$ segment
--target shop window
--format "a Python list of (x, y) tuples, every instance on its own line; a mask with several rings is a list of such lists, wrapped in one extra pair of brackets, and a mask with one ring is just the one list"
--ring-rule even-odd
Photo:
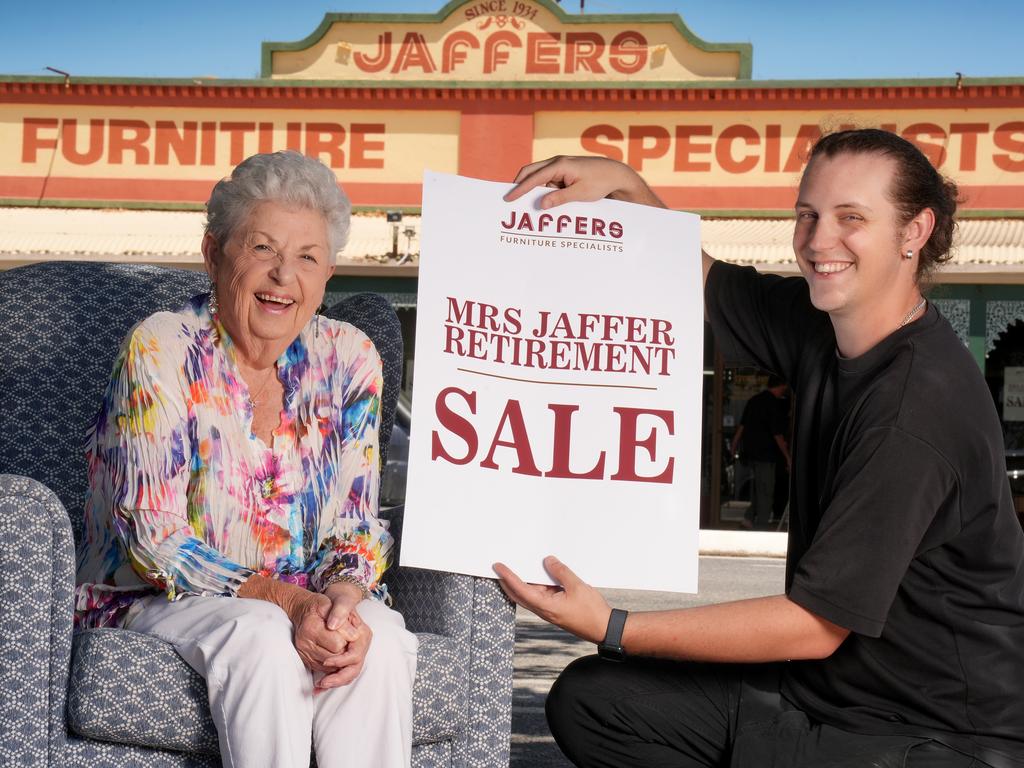
[(1007, 472), (1018, 516), (1024, 526), (1024, 322), (1015, 319), (995, 340), (994, 346), (986, 359), (985, 376), (1001, 420), (1006, 454)]

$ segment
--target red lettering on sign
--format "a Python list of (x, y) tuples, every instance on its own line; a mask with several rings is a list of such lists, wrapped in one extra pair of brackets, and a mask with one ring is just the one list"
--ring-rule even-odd
[(710, 171), (711, 167), (710, 161), (698, 161), (693, 159), (693, 154), (710, 154), (712, 147), (710, 143), (696, 143), (691, 139), (702, 136), (711, 137), (713, 128), (709, 125), (678, 125), (675, 132), (676, 143), (673, 169), (678, 172), (703, 172)]
[(20, 160), (24, 163), (35, 163), (40, 149), (57, 149), (57, 139), (56, 134), (52, 137), (43, 138), (40, 134), (41, 129), (51, 129), (56, 132), (59, 120), (50, 118), (25, 118), (23, 122), (22, 155)]
[(471, 7), (465, 10), (464, 14), (467, 19), (472, 19), (494, 13), (505, 13), (505, 0), (485, 0), (482, 2), (477, 2)]
[(571, 74), (580, 71), (586, 71), (594, 73), (604, 73), (605, 69), (599, 61), (605, 50), (604, 38), (600, 34), (591, 32), (583, 32), (581, 33), (568, 33), (566, 39), (567, 50), (566, 55), (565, 72)]
[(612, 40), (609, 53), (609, 63), (612, 69), (624, 74), (633, 74), (641, 70), (646, 65), (648, 58), (647, 40), (641, 33), (633, 31), (625, 31), (615, 36)]
[[(152, 165), (207, 166), (229, 163), (235, 166), (254, 151), (273, 152), (275, 148), (275, 124), (270, 122), (210, 122), (157, 120), (151, 123), (140, 120), (110, 119), (89, 119), (88, 132), (78, 119), (24, 118), (21, 154), (23, 162), (40, 162), (43, 150), (57, 151), (69, 163), (82, 166), (103, 163), (140, 166)], [(336, 123), (310, 123), (290, 122), (284, 125), (285, 148), (321, 158), (332, 167), (371, 168), (383, 168), (385, 163), (385, 123), (353, 123), (350, 129)]]
[(466, 61), (468, 49), (479, 49), (480, 43), (474, 35), (466, 31), (457, 31), (445, 38), (442, 51), (442, 72), (447, 73), (451, 72), (458, 66)]
[(200, 165), (211, 166), (215, 164), (216, 156), (216, 122), (201, 122), (200, 145)]
[(260, 122), (258, 128), (258, 151), (261, 153), (268, 153), (273, 151), (273, 137), (274, 123)]
[(738, 124), (727, 127), (721, 132), (715, 144), (716, 161), (728, 173), (744, 173), (754, 169), (758, 163), (758, 157), (754, 154), (748, 154), (741, 159), (736, 160), (733, 151), (733, 144), (736, 139), (741, 139), (749, 146), (756, 146), (760, 144), (760, 137), (756, 129), (748, 125)]
[(378, 48), (376, 56), (369, 56), (359, 51), (354, 52), (353, 58), (357, 66), (363, 71), (369, 73), (375, 73), (380, 72), (387, 68), (391, 60), (392, 38), (391, 32), (385, 32), (378, 37)]
[[(664, 157), (668, 152), (671, 145), (671, 139), (668, 129), (655, 125), (641, 125), (639, 126), (630, 126), (627, 156), (627, 164), (639, 171), (643, 169), (644, 160)], [(649, 138), (651, 143), (646, 143)]]
[[(672, 154), (674, 171), (680, 173), (706, 173), (715, 168), (734, 174), (750, 173), (761, 167), (768, 173), (798, 173), (806, 164), (812, 147), (821, 135), (821, 128), (815, 124), (799, 125), (788, 147), (783, 147), (782, 125), (768, 124), (759, 129), (747, 122), (724, 126), (716, 136), (714, 125), (675, 125), (673, 135), (670, 127), (646, 124), (631, 125), (623, 129), (607, 124), (598, 124), (587, 127), (580, 133), (580, 146), (586, 152), (625, 162), (642, 172), (650, 163)], [(947, 127), (927, 122), (914, 123), (903, 128), (901, 135), (919, 147), (933, 165), (939, 168), (949, 160), (949, 137), (959, 137), (959, 155), (958, 170), (965, 172), (977, 171), (982, 136), (990, 135), (998, 152), (992, 153), (992, 162), (998, 169), (1017, 172), (1024, 170), (1024, 121), (1015, 121), (993, 128), (989, 123), (952, 123)], [(901, 130), (897, 124), (885, 123), (879, 129), (895, 133)]]
[(256, 127), (255, 123), (249, 122), (245, 123), (239, 122), (225, 122), (220, 124), (220, 130), (230, 136), (230, 149), (229, 156), (231, 165), (236, 165), (242, 162), (248, 155), (245, 149), (245, 135), (256, 131)]
[(157, 121), (155, 133), (154, 164), (159, 165), (169, 165), (170, 153), (173, 150), (177, 164), (184, 165), (195, 165), (198, 140), (198, 123), (194, 121), (185, 121), (180, 131), (174, 121)]
[(446, 430), (459, 437), (466, 443), (466, 455), (460, 458), (452, 455), (445, 449), (436, 430), (432, 432), (432, 442), (431, 461), (440, 458), (457, 465), (463, 465), (472, 461), (476, 454), (478, 446), (478, 440), (476, 432), (471, 422), (450, 409), (447, 402), (449, 395), (456, 394), (462, 397), (468, 406), (471, 414), (476, 414), (476, 392), (467, 392), (456, 387), (449, 387), (440, 392), (435, 401), (435, 412), (440, 423)]
[(508, 31), (492, 33), (485, 42), (484, 55), (484, 74), (490, 74), (496, 71), (497, 67), (508, 63), (511, 48), (521, 48), (521, 41), (517, 35)]
[[(933, 123), (922, 122), (911, 125), (904, 129), (902, 136), (920, 149), (935, 167), (939, 168), (944, 164), (946, 157), (946, 150), (945, 146), (946, 134), (941, 127)], [(925, 141), (922, 137), (935, 137), (935, 142)]]
[(1016, 121), (1003, 124), (996, 129), (993, 137), (995, 146), (1009, 153), (1015, 153), (1018, 157), (1014, 157), (1009, 154), (994, 154), (993, 159), (994, 164), (1001, 170), (1012, 172), (1019, 172), (1024, 171), (1024, 122)]
[(413, 32), (408, 32), (404, 39), (391, 71), (395, 73), (403, 72), (415, 68), (420, 68), (423, 72), (428, 74), (436, 71), (436, 66), (433, 60), (423, 34)]
[(77, 119), (65, 119), (62, 123), (61, 137), (62, 151), (63, 156), (71, 163), (79, 165), (87, 165), (97, 162), (102, 158), (105, 146), (104, 139), (105, 120), (90, 120), (87, 150), (79, 153), (77, 137)]
[(978, 135), (988, 133), (989, 129), (989, 123), (951, 123), (950, 128), (950, 134), (961, 136), (959, 171), (976, 171), (977, 155), (977, 143)]
[(600, 124), (585, 129), (581, 136), (581, 147), (587, 152), (602, 155), (620, 162), (624, 160), (623, 150), (612, 144), (606, 143), (602, 140), (623, 142), (624, 137), (621, 131), (613, 126), (605, 124)]
[[(367, 152), (383, 152), (385, 147), (383, 139), (385, 124), (360, 124), (352, 123), (350, 131), (351, 148), (350, 157), (350, 168), (384, 168), (384, 157), (368, 157)], [(379, 136), (381, 140), (371, 140), (370, 136)]]
[(601, 450), (596, 465), (586, 473), (574, 473), (570, 467), (572, 419), (573, 413), (579, 410), (579, 406), (575, 405), (549, 404), (548, 408), (555, 413), (553, 436), (552, 467), (544, 476), (571, 479), (604, 479), (605, 452)]
[(341, 168), (345, 166), (345, 154), (342, 146), (345, 142), (346, 132), (343, 126), (335, 123), (309, 123), (306, 127), (305, 146), (307, 156), (319, 159), (322, 154), (328, 154), (327, 166)]
[(802, 125), (799, 129), (783, 169), (783, 173), (795, 173), (800, 171), (808, 160), (811, 147), (821, 136), (821, 128), (816, 125)]
[(302, 124), (289, 122), (286, 126), (286, 148), (298, 152), (302, 152), (301, 137)]
[(112, 119), (109, 123), (109, 163), (114, 164), (122, 164), (126, 153), (132, 152), (135, 165), (149, 164), (149, 150), (146, 144), (150, 135), (150, 128), (148, 124), (139, 120), (130, 120)]
[[(498, 466), (494, 461), (494, 455), (497, 447), (505, 447), (512, 448), (517, 454), (517, 465), (510, 471), (514, 473), (540, 477), (541, 473), (536, 465), (531, 448), (528, 434), (519, 401), (510, 398), (507, 403), (498, 424), (487, 457), (479, 464), (483, 468), (498, 470)], [(506, 422), (511, 428), (511, 441), (501, 440)]]
[[(548, 404), (548, 409), (553, 412), (551, 465), (549, 471), (543, 472), (538, 468), (521, 404), (518, 400), (508, 399), (499, 419), (486, 456), (478, 465), (482, 468), (497, 470), (502, 468), (496, 459), (497, 448), (507, 448), (513, 450), (515, 465), (510, 471), (517, 474), (572, 479), (601, 479), (605, 477), (605, 451), (601, 450), (593, 467), (585, 472), (574, 472), (571, 467), (573, 415), (580, 410), (580, 406), (567, 404)], [(612, 409), (619, 417), (618, 448), (618, 468), (609, 480), (635, 482), (672, 483), (675, 457), (670, 457), (657, 475), (641, 475), (637, 468), (637, 449), (645, 450), (651, 463), (658, 463), (657, 440), (660, 427), (652, 425), (649, 433), (641, 440), (638, 435), (638, 423), (643, 416), (662, 422), (668, 435), (674, 435), (674, 413), (663, 410), (616, 407)], [(456, 387), (448, 387), (441, 391), (435, 400), (435, 413), (441, 428), (463, 441), (465, 450), (456, 456), (443, 445), (440, 431), (434, 430), (431, 437), (431, 460), (442, 459), (455, 465), (467, 465), (475, 459), (479, 445), (477, 430), (469, 419), (453, 410), (449, 401), (454, 395), (461, 399), (472, 416), (477, 414), (477, 392), (467, 392)]]
[(780, 149), (781, 125), (770, 124), (766, 126), (765, 157), (764, 170), (767, 172), (778, 172), (780, 165)]
[(526, 73), (531, 74), (555, 74), (559, 73), (560, 33), (533, 32), (527, 34)]
[(669, 435), (674, 434), (674, 414), (670, 411), (663, 410), (616, 407), (612, 410), (620, 416), (619, 455), (618, 472), (609, 479), (616, 480), (661, 483), (671, 483), (674, 469), (674, 457), (670, 457), (664, 470), (656, 476), (641, 476), (636, 471), (636, 448), (643, 448), (648, 454), (652, 462), (657, 461), (656, 450), (657, 429), (653, 427), (646, 438), (639, 440), (637, 433), (637, 423), (641, 415), (650, 415), (664, 422)]

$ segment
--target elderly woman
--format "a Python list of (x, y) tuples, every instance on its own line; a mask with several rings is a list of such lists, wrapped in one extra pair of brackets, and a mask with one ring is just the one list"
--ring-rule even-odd
[(393, 539), (376, 518), (381, 361), (371, 341), (353, 326), (316, 316), (338, 251), (347, 237), (350, 206), (328, 167), (292, 151), (250, 157), (212, 190), (202, 250), (213, 288), (178, 311), (156, 313), (139, 324), (125, 341), (87, 445), (90, 476), (84, 543), (79, 559), (76, 620), (79, 626), (122, 626), (166, 640), (206, 680), (224, 766), (308, 766), (312, 736), (319, 766), (404, 766), (410, 763), (416, 641), (399, 615), (385, 606), (381, 576), (388, 564)]

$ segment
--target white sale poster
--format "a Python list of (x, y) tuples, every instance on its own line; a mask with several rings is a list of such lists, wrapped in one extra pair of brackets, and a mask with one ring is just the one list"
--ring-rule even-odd
[(424, 182), (411, 439), (401, 564), (492, 577), (492, 563), (503, 561), (527, 581), (552, 584), (541, 561), (553, 553), (585, 580), (598, 587), (696, 592), (697, 578), (703, 348), (703, 309), (698, 216), (608, 200), (540, 209), (538, 201), (549, 189), (537, 189), (511, 204), (502, 200), (510, 185), (427, 172)]

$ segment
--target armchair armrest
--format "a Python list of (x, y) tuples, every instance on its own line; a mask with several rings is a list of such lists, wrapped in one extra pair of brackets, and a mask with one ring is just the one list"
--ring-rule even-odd
[(53, 493), (37, 481), (14, 475), (0, 475), (0, 614), (5, 618), (0, 636), (0, 720), (3, 724), (3, 734), (0, 738), (0, 764), (7, 766), (35, 766), (53, 764), (65, 740), (64, 713), (71, 645), (74, 573), (74, 554), (70, 521), (64, 508)]
[[(468, 720), (467, 739), (455, 749), (464, 765), (482, 768), (508, 764), (510, 751), (511, 711), (515, 625), (515, 607), (503, 593), (495, 580), (409, 567), (396, 567), (387, 572), (385, 579), (394, 597), (395, 608), (403, 614), (408, 628), (413, 632), (439, 634), (455, 639), (464, 657), (468, 679)], [(381, 517), (390, 521), (391, 530), (400, 548), (403, 508), (396, 507), (381, 512)]]

